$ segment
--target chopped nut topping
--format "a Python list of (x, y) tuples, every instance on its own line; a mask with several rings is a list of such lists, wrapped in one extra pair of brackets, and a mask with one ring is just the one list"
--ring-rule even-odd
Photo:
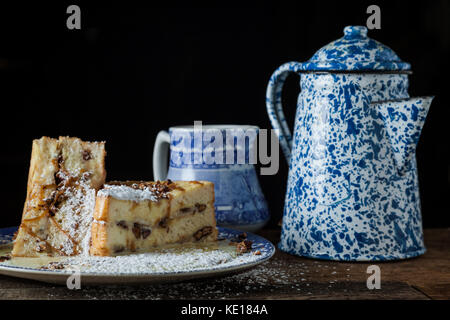
[(201, 229), (194, 233), (193, 237), (198, 241), (202, 239), (203, 237), (207, 236), (213, 232), (213, 230), (212, 226), (208, 226)]
[(150, 188), (158, 197), (164, 198), (168, 198), (167, 192), (168, 193), (173, 190), (171, 189), (173, 188), (168, 185), (172, 185), (166, 182), (166, 183), (158, 181)]
[[(153, 193), (157, 199), (168, 199), (170, 195), (169, 194), (171, 191), (178, 188), (174, 182), (170, 181), (158, 181), (154, 182), (142, 181), (110, 181), (107, 185), (120, 185), (129, 187), (134, 189), (141, 190), (147, 189)], [(157, 202), (154, 203), (157, 204)]]
[(253, 242), (249, 240), (245, 240), (241, 242), (239, 242), (236, 246), (236, 250), (238, 254), (240, 254), (248, 252), (252, 249), (252, 244)]
[(171, 181), (162, 181), (164, 182), (158, 181), (154, 182), (142, 182), (135, 184), (132, 185), (133, 188), (137, 188), (141, 189), (148, 188), (159, 198), (168, 198), (168, 193), (173, 190), (173, 182)]

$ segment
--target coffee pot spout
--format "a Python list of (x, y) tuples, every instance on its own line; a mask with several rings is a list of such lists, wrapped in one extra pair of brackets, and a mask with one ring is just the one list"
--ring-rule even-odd
[(422, 128), (424, 124), (429, 108), (434, 97), (417, 97), (404, 100), (399, 100), (373, 103), (375, 104), (384, 122), (385, 127), (393, 152), (395, 164), (400, 173), (405, 172), (415, 152)]

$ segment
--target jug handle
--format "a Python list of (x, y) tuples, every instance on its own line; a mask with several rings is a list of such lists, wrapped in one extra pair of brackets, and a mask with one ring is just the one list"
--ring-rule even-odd
[(170, 134), (166, 131), (162, 130), (157, 135), (154, 147), (153, 154), (153, 171), (154, 181), (160, 180), (164, 180), (167, 178), (168, 168), (168, 157), (170, 142)]
[(274, 128), (279, 140), (283, 152), (288, 163), (290, 163), (292, 143), (292, 136), (284, 115), (281, 102), (282, 98), (282, 89), (285, 81), (290, 72), (298, 73), (301, 69), (301, 63), (297, 62), (289, 62), (280, 66), (272, 75), (269, 81), (266, 93), (266, 102), (267, 112), (273, 128)]

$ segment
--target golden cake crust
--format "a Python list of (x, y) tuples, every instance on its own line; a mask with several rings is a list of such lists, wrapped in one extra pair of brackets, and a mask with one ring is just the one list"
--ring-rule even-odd
[[(105, 190), (100, 190), (97, 195), (92, 229), (91, 254), (100, 256), (121, 254), (123, 252), (134, 252), (145, 251), (151, 248), (165, 244), (206, 241), (216, 241), (218, 232), (216, 226), (214, 207), (214, 186), (211, 182), (203, 181), (178, 181), (154, 182), (128, 181), (126, 182), (112, 182), (105, 185)], [(152, 199), (152, 194), (156, 196)], [(146, 190), (150, 191), (147, 195)]]
[(85, 235), (84, 230), (86, 226), (77, 226), (78, 222), (82, 222), (81, 215), (89, 215), (89, 199), (93, 204), (95, 200), (95, 192), (104, 182), (106, 174), (104, 166), (104, 159), (105, 155), (104, 142), (84, 142), (77, 138), (63, 137), (56, 139), (45, 137), (33, 140), (25, 203), (22, 215), (22, 221), (15, 239), (12, 255), (28, 257), (43, 255), (71, 255), (78, 254), (81, 249), (81, 237)]

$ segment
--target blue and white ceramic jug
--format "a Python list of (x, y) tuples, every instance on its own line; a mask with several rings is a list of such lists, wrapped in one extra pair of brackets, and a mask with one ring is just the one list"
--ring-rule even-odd
[[(215, 191), (215, 212), (218, 225), (250, 232), (256, 231), (264, 226), (268, 221), (270, 217), (267, 204), (261, 189), (255, 169), (250, 158), (250, 154), (254, 153), (254, 146), (259, 128), (255, 126), (229, 125), (204, 125), (200, 132), (195, 132), (194, 126), (180, 126), (170, 127), (169, 132), (161, 131), (157, 136), (154, 148), (153, 158), (154, 180), (161, 180), (169, 179), (174, 180), (204, 180), (213, 182)], [(236, 138), (245, 132), (255, 134), (246, 136), (247, 142), (242, 145), (234, 142)], [(233, 160), (230, 164), (224, 162), (227, 152), (231, 152)], [(218, 147), (216, 134), (220, 134), (223, 143)], [(235, 161), (239, 153), (243, 156), (241, 164)], [(167, 156), (170, 146), (170, 155), (169, 168), (167, 168)]]
[[(289, 172), (283, 219), (280, 249), (293, 254), (323, 259), (364, 261), (369, 260), (392, 260), (413, 257), (425, 253), (423, 236), (415, 150), (432, 98), (428, 97), (410, 98), (408, 94), (408, 76), (410, 72), (410, 64), (401, 61), (389, 47), (367, 37), (367, 28), (359, 26), (349, 26), (344, 29), (344, 36), (318, 50), (310, 60), (304, 63), (294, 62), (286, 63), (273, 73), (267, 89), (267, 109), (273, 127), (279, 130), (280, 145), (289, 163)], [(290, 72), (300, 74), (301, 93), (298, 98), (293, 137), (290, 132), (284, 117), (281, 105), (281, 92), (284, 81)]]

